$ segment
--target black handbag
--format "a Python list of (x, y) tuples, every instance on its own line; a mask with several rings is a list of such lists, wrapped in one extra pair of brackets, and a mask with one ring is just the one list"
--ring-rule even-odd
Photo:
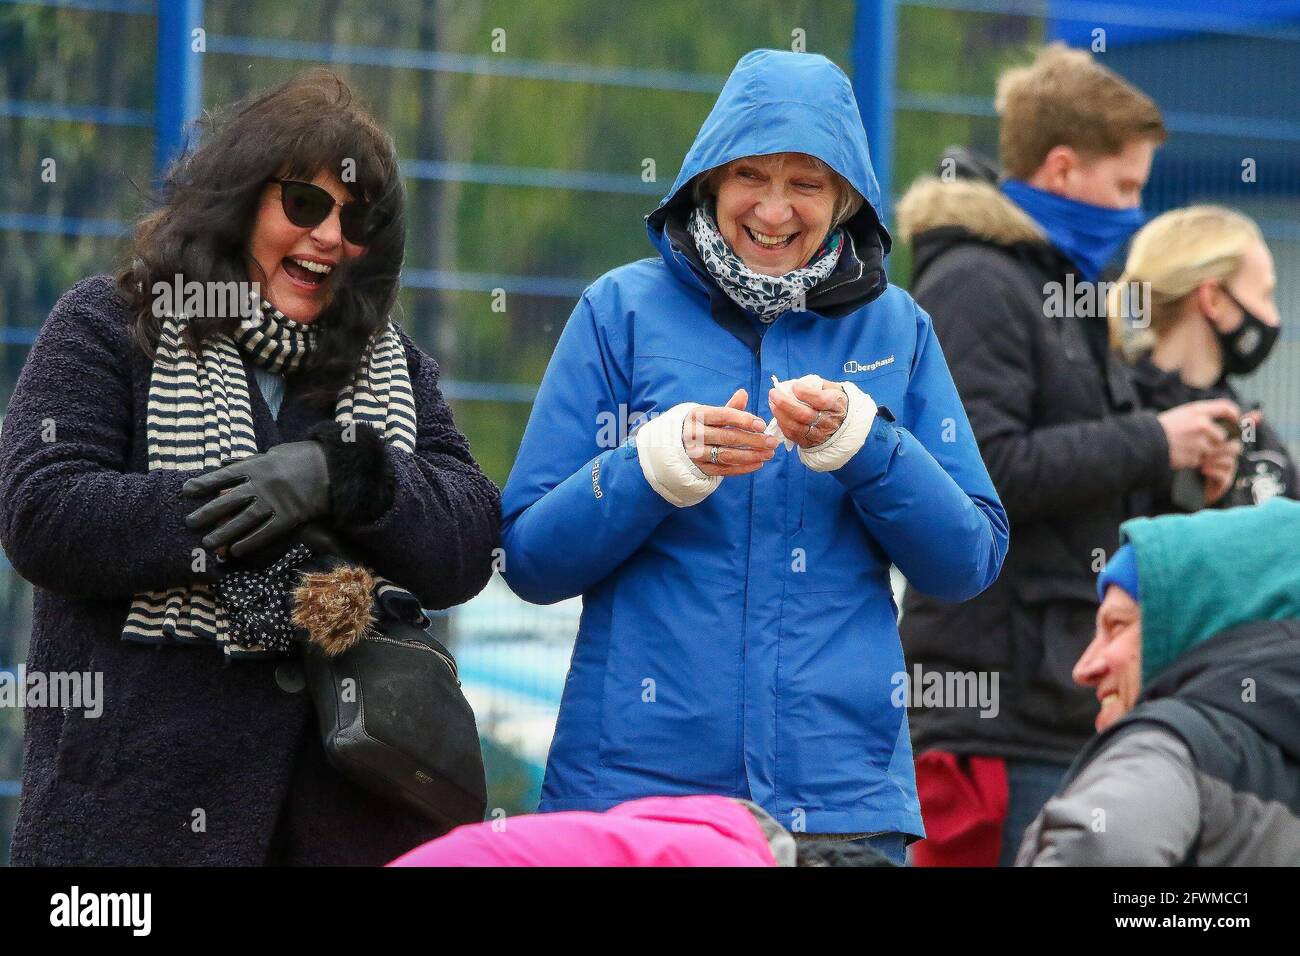
[(319, 616), (313, 634), (301, 626), (303, 605), (315, 596), (330, 595), (331, 582), (341, 580), (365, 589), (368, 572), (349, 563), (336, 538), (311, 525), (299, 537), (314, 553), (299, 569), (309, 573), (295, 592), (295, 621), (304, 638), (303, 663), (326, 754), (333, 767), (360, 786), (421, 813), (447, 829), (483, 820), (486, 808), (485, 773), (474, 713), (461, 689), (456, 662), (447, 648), (429, 631), (430, 621), (411, 594), (396, 589), (374, 600), (369, 627), (343, 642), (318, 640)]

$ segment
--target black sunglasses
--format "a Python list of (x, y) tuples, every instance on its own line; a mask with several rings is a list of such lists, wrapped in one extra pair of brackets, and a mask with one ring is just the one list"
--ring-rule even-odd
[(387, 222), (390, 217), (381, 214), (367, 202), (359, 200), (338, 204), (330, 193), (321, 187), (307, 182), (271, 177), (270, 182), (278, 183), (281, 188), (281, 201), (284, 214), (293, 224), (302, 228), (315, 228), (329, 216), (335, 205), (340, 205), (340, 226), (344, 238), (355, 245), (366, 245)]

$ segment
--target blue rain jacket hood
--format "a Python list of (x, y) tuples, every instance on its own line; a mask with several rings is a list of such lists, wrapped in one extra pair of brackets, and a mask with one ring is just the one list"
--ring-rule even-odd
[[(880, 259), (889, 238), (878, 221), (879, 192), (851, 88), (843, 73), (821, 56), (757, 50), (741, 60), (702, 127), (667, 198), (646, 219), (658, 256), (615, 268), (583, 293), (554, 350), (503, 496), (504, 578), (517, 595), (540, 604), (581, 595), (583, 611), (551, 748), (539, 810), (602, 810), (637, 796), (713, 793), (754, 800), (787, 827), (808, 833), (923, 832), (905, 710), (919, 698), (904, 664), (890, 579), (891, 563), (918, 589), (947, 601), (965, 601), (993, 583), (1009, 540), (1006, 517), (983, 463), (929, 318), (903, 290), (887, 285)], [(808, 295), (808, 310), (784, 313), (760, 335), (702, 269), (682, 225), (695, 175), (737, 157), (785, 151), (804, 151), (825, 160), (867, 199), (846, 229), (859, 250)], [(815, 473), (783, 447), (754, 474), (725, 478), (708, 499), (679, 509), (656, 494), (643, 474), (634, 435), (637, 425), (685, 401), (722, 406), (738, 387), (749, 393), (748, 411), (766, 420), (771, 375), (783, 380), (810, 374), (854, 383), (882, 406), (861, 449), (836, 471)]]
[(846, 179), (866, 203), (844, 226), (859, 245), (878, 240), (884, 253), (890, 252), (892, 239), (883, 224), (880, 190), (871, 162), (866, 135), (850, 81), (843, 71), (823, 55), (758, 49), (743, 56), (734, 69), (687, 155), (674, 184), (647, 222), (651, 240), (661, 249), (663, 223), (674, 206), (684, 203), (689, 210), (691, 180), (702, 173), (743, 157), (791, 151), (802, 152), (820, 159)]

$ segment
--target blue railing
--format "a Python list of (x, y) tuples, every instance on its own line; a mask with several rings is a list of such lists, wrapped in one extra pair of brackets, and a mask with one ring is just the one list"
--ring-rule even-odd
[[(1300, 121), (1263, 117), (1250, 117), (1182, 111), (1162, 111), (1165, 126), (1172, 132), (1235, 138), (1267, 139), (1300, 143)], [(996, 118), (992, 97), (905, 91), (895, 93), (897, 108), (906, 111), (940, 113), (985, 118)]]
[(0, 0), (0, 4), (9, 5), (20, 5), (81, 10), (85, 11), (126, 14), (152, 15), (156, 13), (156, 4), (147, 0)]
[(333, 44), (290, 40), (218, 35), (207, 38), (209, 52), (318, 63), (359, 65), (523, 79), (554, 81), (661, 91), (714, 94), (720, 90), (725, 77), (672, 71), (526, 60), (497, 55), (480, 55), (381, 47)]
[[(1257, 25), (1258, 21), (1269, 22), (1269, 7), (1272, 3), (1278, 10), (1271, 15), (1276, 21), (1295, 20), (1295, 3), (1279, 4), (1272, 0), (1240, 0), (1229, 9), (1200, 9), (1186, 5), (1167, 9), (1140, 3), (1092, 2), (1086, 0), (894, 0), (899, 6), (922, 7), (962, 12), (1015, 15), (1047, 20), (1164, 30), (1173, 33), (1201, 33), (1260, 39), (1300, 40), (1300, 28), (1288, 25)], [(1256, 17), (1243, 16), (1253, 8)]]
[(153, 124), (152, 112), (104, 106), (45, 103), (30, 101), (0, 100), (0, 116), (36, 120), (90, 123), (98, 125), (148, 127)]
[(192, 50), (192, 35), (201, 27), (203, 0), (167, 0), (157, 10), (157, 35), (155, 65), (154, 153), (156, 170), (161, 170), (183, 149), (185, 132), (190, 123), (198, 117), (201, 108), (202, 54)]
[(625, 174), (455, 162), (422, 160), (402, 160), (401, 171), (409, 178), (426, 180), (468, 182), (483, 184), (581, 191), (661, 196), (665, 188), (660, 183), (643, 181), (639, 175)]

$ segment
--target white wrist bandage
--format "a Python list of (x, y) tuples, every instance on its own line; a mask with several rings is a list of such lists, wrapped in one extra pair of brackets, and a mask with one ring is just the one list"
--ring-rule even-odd
[(635, 438), (640, 466), (647, 481), (659, 495), (677, 507), (689, 507), (702, 501), (718, 487), (722, 480), (720, 476), (706, 476), (690, 458), (683, 443), (684, 422), (687, 416), (699, 403), (679, 403), (637, 429)]
[(863, 445), (876, 417), (877, 406), (874, 400), (851, 382), (838, 382), (848, 400), (848, 408), (844, 420), (834, 434), (822, 444), (810, 449), (799, 448), (799, 455), (804, 464), (813, 471), (824, 472), (836, 470), (851, 458)]

